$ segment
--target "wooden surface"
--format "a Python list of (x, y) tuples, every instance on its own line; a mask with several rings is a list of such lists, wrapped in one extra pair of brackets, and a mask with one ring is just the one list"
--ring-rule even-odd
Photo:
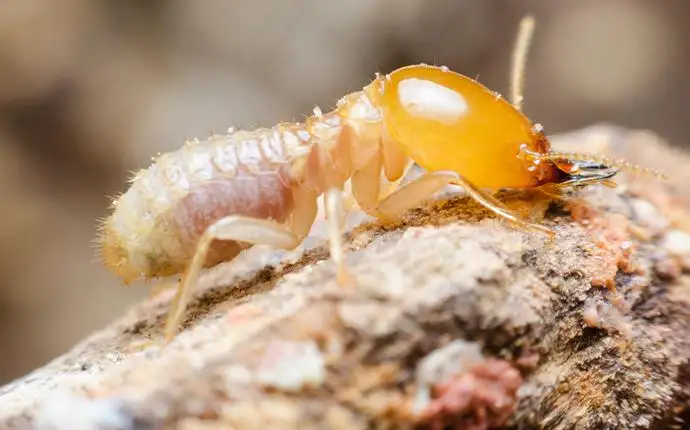
[(690, 205), (690, 156), (669, 149), (651, 134), (600, 125), (555, 138), (556, 145), (611, 154), (666, 170), (673, 178), (668, 182), (621, 175), (619, 188), (590, 187), (561, 202), (549, 202), (532, 193), (502, 193), (502, 199), (526, 214), (545, 217), (543, 222), (558, 231), (557, 241), (547, 244), (543, 235), (512, 230), (462, 195), (449, 195), (407, 214), (400, 224), (384, 226), (367, 221), (353, 230), (348, 239), (347, 262), (357, 287), (346, 291), (338, 288), (318, 224), (304, 252), (282, 253), (258, 249), (206, 273), (188, 313), (183, 332), (167, 347), (157, 346), (172, 291), (166, 291), (132, 309), (122, 317), (43, 368), (0, 389), (0, 428), (110, 429), (182, 428), (187, 429), (340, 429), (437, 427), (446, 423), (460, 428), (639, 429), (682, 428), (687, 411), (690, 346), (690, 233), (687, 210)]

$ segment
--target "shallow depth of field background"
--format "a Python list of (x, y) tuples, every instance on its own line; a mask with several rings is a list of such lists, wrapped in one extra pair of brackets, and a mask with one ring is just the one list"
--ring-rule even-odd
[(123, 191), (129, 170), (145, 167), (155, 153), (177, 149), (185, 139), (235, 127), (269, 126), (281, 120), (300, 120), (318, 104), (326, 111), (341, 96), (366, 84), (377, 71), (386, 72), (405, 64), (424, 62), (446, 65), (506, 94), (511, 45), (520, 17), (527, 12), (536, 14), (538, 25), (528, 69), (525, 111), (551, 134), (603, 121), (655, 131), (675, 144), (690, 146), (687, 100), (690, 93), (690, 4), (682, 1), (587, 0), (579, 2), (422, 0), (354, 0), (333, 3), (318, 0), (182, 1), (21, 0), (0, 4), (0, 297), (0, 383), (23, 374), (63, 352), (85, 335), (120, 315), (148, 291), (145, 286), (124, 287), (98, 264), (90, 242), (94, 235), (96, 218), (105, 215), (109, 196)]

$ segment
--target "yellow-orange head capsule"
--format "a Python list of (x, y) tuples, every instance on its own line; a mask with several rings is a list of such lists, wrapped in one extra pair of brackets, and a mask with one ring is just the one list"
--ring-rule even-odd
[(539, 126), (535, 126), (521, 111), (495, 93), (474, 80), (442, 67), (416, 65), (399, 69), (383, 78), (381, 103), (387, 133), (421, 166), (429, 171), (450, 170), (460, 174), (476, 186), (490, 188), (531, 188), (544, 183), (557, 182), (562, 173), (553, 163), (541, 163), (521, 155), (521, 146), (535, 153), (548, 153), (551, 145)]

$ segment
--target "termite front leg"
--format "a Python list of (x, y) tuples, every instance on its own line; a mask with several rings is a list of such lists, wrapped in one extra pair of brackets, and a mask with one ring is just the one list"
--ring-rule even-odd
[(421, 203), (457, 180), (459, 176), (453, 172), (445, 171), (439, 171), (426, 173), (394, 191), (375, 205), (375, 211), (377, 218), (385, 220), (392, 220), (398, 218), (405, 212), (411, 208), (417, 206)]
[(525, 220), (513, 212), (504, 204), (494, 197), (483, 192), (468, 181), (458, 175), (451, 183), (462, 186), (471, 197), (476, 201), (499, 216), (513, 223), (516, 227), (547, 234), (552, 240), (555, 236), (555, 232), (543, 226)]
[(514, 213), (501, 202), (495, 198), (481, 191), (471, 183), (455, 172), (447, 171), (428, 172), (411, 182), (403, 186), (381, 201), (377, 201), (379, 182), (372, 177), (377, 166), (380, 168), (380, 158), (374, 158), (366, 167), (353, 175), (353, 192), (361, 207), (371, 215), (381, 219), (393, 220), (409, 209), (419, 204), (450, 184), (462, 186), (472, 198), (501, 217), (508, 220), (520, 228), (545, 233), (552, 237), (556, 234), (546, 227), (526, 221)]
[(295, 210), (288, 225), (284, 225), (271, 221), (243, 216), (228, 216), (217, 221), (207, 228), (199, 241), (194, 255), (181, 280), (168, 317), (165, 332), (165, 339), (167, 343), (174, 337), (205, 262), (212, 242), (216, 240), (242, 242), (254, 245), (265, 245), (280, 249), (290, 250), (298, 247), (308, 233), (315, 219), (317, 212), (317, 203), (316, 196), (305, 192), (296, 192), (295, 197)]
[(352, 188), (353, 194), (360, 207), (368, 214), (382, 220), (392, 221), (409, 209), (417, 205), (459, 178), (457, 174), (450, 172), (435, 172), (427, 173), (389, 193), (384, 199), (380, 200), (380, 175), (382, 164), (381, 153), (377, 153), (364, 167), (353, 174), (352, 181)]

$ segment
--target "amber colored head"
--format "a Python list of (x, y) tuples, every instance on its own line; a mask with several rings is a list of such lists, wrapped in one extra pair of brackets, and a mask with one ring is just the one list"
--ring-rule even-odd
[(530, 151), (541, 153), (549, 149), (548, 141), (539, 127), (535, 127), (523, 113), (499, 95), (474, 80), (442, 67), (419, 65), (399, 69), (383, 78), (381, 101), (385, 126), (391, 137), (402, 146), (411, 158), (429, 171), (452, 170), (480, 188), (531, 188), (555, 178), (557, 174), (555, 167), (549, 163), (541, 163), (521, 156), (521, 147), (525, 144)]

